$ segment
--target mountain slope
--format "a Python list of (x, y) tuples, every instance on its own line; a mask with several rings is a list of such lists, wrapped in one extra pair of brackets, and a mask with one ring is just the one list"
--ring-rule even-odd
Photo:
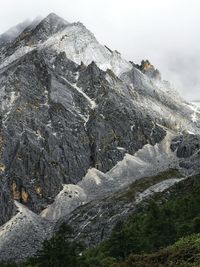
[(158, 252), (140, 255), (130, 255), (128, 259), (125, 262), (114, 265), (116, 267), (128, 267), (133, 265), (134, 263), (134, 267), (153, 267), (151, 266), (158, 267), (172, 267), (170, 266), (177, 267), (183, 267), (181, 266), (189, 267), (194, 266), (192, 267), (197, 267), (200, 265), (199, 252), (200, 248), (199, 247), (200, 238), (199, 234), (195, 234), (181, 239), (177, 241), (174, 245), (168, 247), (160, 250)]
[[(15, 203), (17, 210), (17, 214), (8, 222), (0, 228), (0, 259), (16, 259), (19, 261), (30, 255), (30, 251), (37, 249), (40, 247), (43, 240), (48, 238), (48, 235), (51, 230), (51, 226), (49, 222), (43, 219), (32, 212), (21, 204), (15, 201)], [(19, 244), (19, 240), (21, 241)]]
[[(9, 219), (14, 220), (18, 217), (14, 201), (19, 202), (31, 211), (28, 216), (36, 216), (39, 232), (44, 230), (39, 226), (48, 219), (51, 227), (63, 216), (68, 220), (76, 208), (88, 202), (97, 200), (97, 208), (101, 204), (101, 200), (142, 178), (153, 176), (160, 172), (173, 168), (177, 169), (185, 176), (198, 173), (199, 169), (199, 142), (200, 110), (177, 95), (167, 82), (162, 81), (156, 70), (150, 63), (139, 66), (127, 61), (117, 52), (109, 49), (99, 43), (91, 32), (81, 23), (69, 23), (53, 13), (34, 25), (28, 26), (18, 37), (1, 48), (0, 67), (0, 174), (3, 178), (1, 182), (3, 190), (0, 206), (1, 216), (0, 220), (1, 224), (8, 222), (6, 229), (9, 234), (15, 236), (15, 228), (10, 228)], [(163, 190), (178, 182), (177, 177), (172, 177), (170, 181), (160, 181), (147, 187), (141, 196), (142, 202), (149, 192)], [(29, 234), (32, 224), (29, 220), (25, 220), (25, 226), (17, 225), (19, 233), (26, 227), (23, 237)], [(24, 252), (19, 249), (18, 253), (22, 253), (20, 259), (36, 251), (28, 249)], [(2, 238), (0, 245), (5, 250), (6, 244)], [(28, 239), (27, 247), (31, 249), (32, 243)], [(18, 238), (17, 242), (19, 248), (22, 240)], [(111, 222), (110, 232), (116, 221)], [(7, 252), (2, 254), (0, 248), (0, 255), (11, 255)], [(47, 227), (47, 236), (51, 233)], [(37, 239), (38, 246), (42, 240)], [(16, 252), (14, 259), (18, 260)]]

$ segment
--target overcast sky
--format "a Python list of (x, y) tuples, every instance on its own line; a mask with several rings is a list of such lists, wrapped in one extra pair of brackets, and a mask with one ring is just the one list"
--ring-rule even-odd
[(32, 19), (39, 15), (44, 16), (48, 15), (48, 13), (53, 12), (63, 17), (69, 22), (80, 21), (84, 23), (86, 27), (90, 29), (101, 43), (109, 46), (110, 48), (119, 50), (126, 59), (131, 60), (137, 63), (144, 59), (149, 59), (162, 73), (163, 78), (170, 80), (187, 99), (200, 99), (200, 14), (200, 0), (0, 0), (0, 32), (2, 33), (10, 27), (28, 18)]

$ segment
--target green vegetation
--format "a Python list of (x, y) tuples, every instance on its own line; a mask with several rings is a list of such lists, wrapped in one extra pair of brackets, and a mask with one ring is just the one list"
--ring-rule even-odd
[(123, 191), (118, 195), (117, 200), (129, 201), (134, 200), (137, 194), (147, 189), (151, 186), (163, 181), (166, 180), (174, 178), (181, 178), (184, 176), (176, 169), (169, 169), (169, 170), (162, 172), (157, 175), (151, 177), (147, 177), (137, 180), (129, 186), (127, 190)]
[[(22, 267), (20, 266), (24, 267), (21, 265), (19, 265), (15, 263), (2, 263), (4, 262), (0, 263), (0, 267), (19, 267), (17, 266)], [(31, 265), (30, 267), (32, 267)], [(24, 264), (24, 266), (25, 266), (25, 265)], [(27, 265), (27, 267), (28, 267), (28, 266)]]
[[(169, 201), (164, 194), (160, 199), (157, 197), (146, 206), (141, 208), (137, 213), (132, 215), (124, 222), (119, 221), (114, 228), (110, 238), (102, 243), (98, 247), (91, 249), (86, 249), (79, 243), (72, 241), (73, 235), (70, 227), (63, 225), (54, 237), (44, 243), (43, 248), (38, 253), (36, 257), (27, 263), (22, 265), (18, 265), (20, 267), (107, 267), (167, 267), (195, 267), (200, 266), (200, 181), (199, 176), (190, 178), (176, 185), (172, 190), (172, 194)], [(0, 265), (6, 267), (13, 267), (17, 265)]]
[[(177, 184), (174, 195), (171, 200), (162, 203), (153, 201), (149, 204), (147, 208), (135, 215), (130, 216), (126, 222), (118, 222), (113, 231), (111, 237), (96, 248), (85, 252), (84, 257), (85, 266), (93, 267), (102, 266), (109, 266), (112, 262), (114, 263), (123, 261), (127, 259), (128, 255), (139, 254), (142, 259), (144, 253), (156, 252), (162, 248), (170, 245), (181, 238), (192, 234), (200, 232), (200, 186), (199, 177), (195, 177), (185, 182), (185, 181), (181, 184)], [(129, 266), (136, 266), (130, 264)]]
[(43, 248), (38, 252), (36, 257), (32, 259), (30, 259), (28, 264), (32, 266), (43, 267), (74, 267), (79, 266), (79, 262), (81, 257), (81, 252), (82, 252), (84, 248), (82, 244), (78, 243), (79, 242), (72, 241), (73, 236), (73, 232), (71, 228), (67, 225), (63, 224), (60, 228), (56, 235), (49, 240), (45, 241), (43, 245)]
[(134, 255), (132, 254), (127, 258), (125, 262), (117, 263), (113, 264), (112, 267), (133, 267), (131, 266), (138, 267), (180, 267), (200, 267), (200, 234), (195, 234), (188, 237), (183, 238), (178, 241), (173, 245), (154, 253), (138, 255)]

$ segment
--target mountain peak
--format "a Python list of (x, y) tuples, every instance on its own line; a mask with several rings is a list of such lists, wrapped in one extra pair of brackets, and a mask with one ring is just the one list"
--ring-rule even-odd
[(23, 40), (24, 42), (22, 43), (31, 43), (32, 45), (38, 43), (38, 41), (42, 41), (42, 42), (46, 40), (51, 36), (63, 30), (69, 23), (54, 13), (50, 13), (48, 16), (42, 19), (40, 18), (36, 18), (29, 27), (26, 28), (19, 37), (19, 40), (17, 40), (17, 43)]
[(67, 21), (56, 14), (52, 12), (53, 13), (51, 13), (44, 18), (43, 21), (46, 21), (50, 23), (61, 22), (66, 23), (64, 24), (68, 24), (68, 22)]
[(37, 24), (35, 28), (30, 32), (30, 37), (35, 39), (38, 40), (43, 41), (47, 39), (51, 36), (58, 32), (63, 30), (69, 23), (62, 18), (57, 15), (53, 13), (50, 13), (49, 15), (42, 20), (41, 20), (39, 24)]
[(37, 32), (38, 30), (41, 31), (46, 32), (48, 36), (51, 35), (52, 35), (65, 28), (69, 23), (65, 20), (54, 13), (51, 13), (46, 17), (39, 23), (35, 29)]

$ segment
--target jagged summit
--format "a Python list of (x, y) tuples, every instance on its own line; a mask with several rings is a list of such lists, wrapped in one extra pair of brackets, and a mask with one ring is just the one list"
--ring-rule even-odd
[(93, 61), (103, 70), (111, 69), (116, 75), (118, 75), (131, 69), (132, 65), (124, 59), (122, 57), (118, 52), (109, 50), (98, 42), (93, 34), (80, 22), (73, 23), (69, 23), (55, 14), (51, 13), (32, 29), (26, 29), (20, 35), (8, 48), (3, 51), (0, 62), (0, 68), (4, 67), (33, 49), (43, 50), (41, 49), (49, 49), (58, 53), (65, 52), (68, 59), (73, 61), (79, 65), (82, 61), (85, 65), (89, 65)]
[(47, 32), (52, 35), (61, 30), (67, 25), (69, 24), (68, 22), (54, 13), (51, 13), (46, 17), (38, 24), (36, 28)]
[[(49, 37), (60, 31), (66, 27), (69, 23), (57, 15), (53, 13), (51, 13), (46, 17), (44, 18), (29, 31), (29, 38), (25, 40), (26, 42), (26, 43), (31, 41), (35, 43), (37, 41), (39, 42), (44, 41)], [(26, 30), (28, 29), (25, 29), (25, 34), (22, 33), (22, 37), (24, 34), (26, 39)]]
[[(96, 39), (94, 35), (80, 22), (70, 23), (56, 14), (55, 13), (51, 13), (43, 19), (32, 21), (34, 22), (27, 26), (16, 39), (1, 56), (4, 62), (1, 66), (1, 59), (0, 62), (0, 68), (5, 66), (20, 57), (34, 49), (52, 49), (58, 53), (65, 52), (68, 59), (73, 61), (78, 64), (84, 63), (82, 64), (88, 65), (93, 61), (103, 70), (111, 69), (116, 75), (120, 75), (123, 73), (131, 70), (132, 66), (140, 70), (140, 71), (151, 79), (161, 81), (161, 73), (147, 60), (143, 60), (139, 66), (139, 64), (135, 64), (131, 61), (129, 62), (124, 59), (118, 51), (112, 50), (106, 46), (102, 46)], [(5, 61), (5, 56), (8, 59)]]
[(60, 21), (64, 21), (65, 23), (69, 23), (67, 21), (58, 15), (53, 12), (49, 13), (44, 19), (45, 20), (51, 22), (49, 23), (54, 23)]

